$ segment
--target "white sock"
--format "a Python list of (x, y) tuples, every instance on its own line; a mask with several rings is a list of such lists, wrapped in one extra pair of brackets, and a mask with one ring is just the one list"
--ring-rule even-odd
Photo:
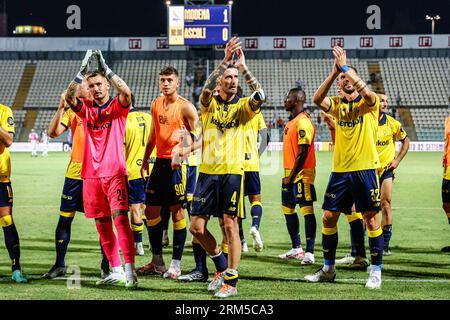
[(233, 275), (237, 275), (238, 273), (239, 272), (235, 269), (228, 268), (227, 270), (226, 268), (226, 273)]
[(179, 260), (173, 259), (171, 262), (171, 266), (170, 266), (171, 268), (180, 269), (181, 265), (181, 261)]
[(116, 267), (112, 267), (113, 272), (116, 273), (124, 273), (124, 271), (122, 267), (123, 266), (120, 266)]
[(125, 266), (125, 272), (128, 274), (133, 273), (133, 272), (135, 269), (135, 264), (133, 263), (126, 263)]
[(322, 269), (325, 273), (331, 273), (335, 271), (335, 265), (324, 265)]

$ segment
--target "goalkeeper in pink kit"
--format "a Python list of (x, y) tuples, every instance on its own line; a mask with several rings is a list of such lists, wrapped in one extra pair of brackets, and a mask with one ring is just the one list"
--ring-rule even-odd
[[(121, 78), (114, 74), (106, 64), (100, 51), (88, 50), (82, 64), (80, 71), (67, 89), (66, 100), (71, 109), (82, 119), (85, 135), (85, 143), (81, 176), (83, 180), (83, 195), (86, 218), (94, 218), (103, 249), (112, 267), (112, 273), (107, 277), (96, 284), (124, 284), (126, 288), (135, 289), (138, 283), (134, 263), (135, 251), (133, 234), (129, 224), (128, 211), (127, 172), (123, 146), (127, 116), (130, 110), (131, 100), (131, 91)], [(93, 99), (80, 99), (76, 97), (77, 88), (85, 76)], [(100, 70), (91, 73), (87, 73), (88, 68), (91, 58), (97, 58)], [(114, 99), (108, 93), (111, 83), (118, 93)], [(119, 253), (119, 245), (125, 259), (125, 273), (122, 267), (122, 263)], [(113, 222), (116, 228), (118, 236), (114, 233)]]

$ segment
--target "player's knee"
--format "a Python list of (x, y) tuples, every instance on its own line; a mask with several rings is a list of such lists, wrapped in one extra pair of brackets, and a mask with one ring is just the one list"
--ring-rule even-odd
[(185, 219), (185, 215), (184, 211), (180, 206), (180, 208), (173, 210), (172, 211), (172, 220), (174, 223), (181, 220)]
[(197, 238), (201, 237), (205, 234), (205, 230), (204, 227), (197, 224), (195, 224), (191, 223), (189, 226), (189, 230), (193, 237)]
[(384, 208), (390, 208), (391, 206), (391, 199), (389, 198), (385, 198), (381, 199), (381, 207)]
[(366, 228), (370, 231), (376, 230), (379, 226), (378, 219), (376, 219), (376, 216), (372, 216), (370, 217), (365, 217), (364, 221), (365, 221)]
[(327, 211), (325, 211), (322, 217), (322, 221), (324, 226), (328, 228), (332, 228), (336, 226), (337, 221), (337, 217), (331, 212)]
[(240, 231), (239, 230), (239, 229), (237, 221), (237, 217), (233, 217), (229, 216), (231, 217), (225, 218), (223, 220), (223, 224), (224, 222), (223, 228), (227, 237), (230, 239), (231, 239), (233, 234)]

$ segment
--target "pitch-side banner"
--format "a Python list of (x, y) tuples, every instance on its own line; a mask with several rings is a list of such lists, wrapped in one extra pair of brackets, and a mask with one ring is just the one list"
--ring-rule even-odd
[[(9, 151), (12, 152), (30, 152), (30, 154), (32, 150), (32, 146), (31, 143), (25, 142), (15, 142), (9, 147)], [(70, 151), (70, 148), (68, 144), (60, 142), (53, 142), (48, 144), (48, 151), (51, 152)], [(37, 150), (40, 154), (44, 149), (44, 144), (40, 143), (38, 144), (37, 145)]]
[[(371, 36), (367, 35), (353, 36), (306, 36), (244, 37), (241, 40), (244, 50), (328, 50), (337, 45), (349, 49), (431, 49), (450, 48), (450, 34), (427, 35), (383, 35)], [(169, 46), (167, 37), (141, 37), (137, 36), (128, 38), (122, 37), (102, 37), (64, 38), (49, 38), (41, 37), (37, 38), (27, 37), (0, 37), (0, 51), (85, 51), (89, 49), (95, 49), (115, 51), (157, 51), (172, 50), (181, 51), (186, 50), (187, 46)], [(223, 50), (223, 46), (216, 46), (215, 50)]]
[[(443, 152), (444, 147), (445, 143), (441, 142), (426, 141), (420, 142), (411, 141), (409, 149), (410, 152)], [(314, 146), (316, 151), (333, 151), (335, 146), (330, 142), (315, 142)], [(268, 146), (267, 150), (272, 151), (282, 151), (282, 142), (270, 142)], [(396, 142), (396, 149), (398, 153), (401, 147), (401, 142)]]

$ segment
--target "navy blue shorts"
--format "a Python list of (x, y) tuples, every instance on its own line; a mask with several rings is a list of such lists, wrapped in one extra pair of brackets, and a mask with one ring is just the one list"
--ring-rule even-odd
[(13, 205), (13, 193), (12, 189), (11, 182), (0, 182), (0, 207), (12, 207)]
[(172, 170), (171, 165), (171, 159), (157, 158), (153, 167), (152, 172), (148, 180), (146, 188), (146, 199), (145, 204), (152, 206), (171, 206), (179, 204), (184, 205), (186, 202), (186, 182), (187, 172), (186, 165), (182, 165), (180, 169)]
[(193, 194), (195, 190), (197, 175), (197, 166), (187, 166), (187, 175), (186, 190), (186, 194)]
[(64, 185), (61, 197), (60, 210), (62, 212), (73, 212), (77, 211), (80, 212), (84, 212), (83, 199), (83, 181), (69, 178), (65, 177)]
[(393, 181), (395, 177), (394, 171), (392, 170), (384, 170), (379, 179), (379, 184), (381, 189), (382, 184), (385, 179), (392, 178)]
[(261, 184), (260, 179), (259, 172), (251, 171), (246, 171), (244, 177), (244, 196), (255, 195), (257, 195), (261, 194)]
[(443, 179), (442, 182), (442, 202), (445, 203), (450, 203), (450, 180)]
[(349, 215), (354, 202), (357, 212), (380, 211), (380, 194), (378, 176), (375, 170), (372, 170), (362, 170), (358, 171), (341, 173), (333, 172), (331, 174), (324, 197), (323, 209), (336, 212), (341, 212)]
[(315, 188), (313, 184), (305, 183), (301, 179), (299, 181), (290, 185), (282, 185), (282, 205), (294, 205), (298, 204), (301, 206), (312, 206), (316, 199), (317, 201)]
[(208, 216), (223, 217), (223, 213), (230, 215), (237, 216), (243, 219), (244, 213), (242, 207), (242, 200), (241, 196), (243, 187), (242, 182), (243, 176), (238, 174), (210, 174), (200, 173), (198, 177), (197, 183), (193, 198), (192, 205), (191, 215), (196, 216)]
[(145, 181), (142, 177), (137, 179), (129, 180), (128, 183), (128, 190), (129, 204), (141, 204), (145, 202)]

